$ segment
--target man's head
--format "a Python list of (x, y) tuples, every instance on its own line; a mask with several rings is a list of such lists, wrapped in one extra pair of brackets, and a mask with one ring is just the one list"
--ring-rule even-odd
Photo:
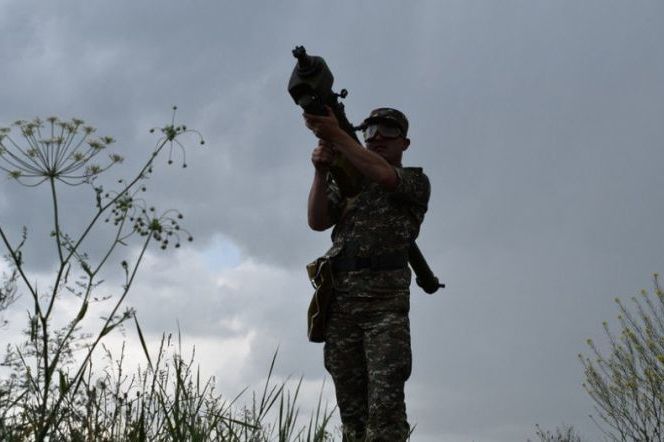
[(363, 122), (361, 126), (363, 133), (366, 146), (368, 149), (375, 152), (384, 158), (392, 165), (401, 165), (402, 154), (409, 147), (410, 141), (407, 137), (408, 125), (408, 121), (404, 114), (396, 109), (388, 108), (379, 108), (373, 110), (367, 118)]

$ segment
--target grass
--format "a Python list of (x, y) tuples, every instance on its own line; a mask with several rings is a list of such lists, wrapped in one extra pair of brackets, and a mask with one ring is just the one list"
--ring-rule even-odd
[[(177, 346), (171, 336), (163, 335), (157, 358), (145, 368), (128, 373), (126, 367), (124, 344), (120, 357), (115, 359), (109, 350), (104, 346), (106, 364), (97, 377), (90, 361), (87, 366), (82, 386), (77, 393), (64, 399), (66, 406), (60, 407), (54, 423), (40, 440), (95, 441), (214, 441), (261, 442), (266, 441), (321, 442), (334, 440), (329, 425), (334, 409), (322, 404), (322, 389), (316, 408), (306, 420), (301, 419), (298, 401), (302, 378), (291, 389), (289, 380), (279, 383), (273, 381), (273, 374), (278, 352), (273, 356), (265, 383), (260, 393), (253, 392), (248, 405), (238, 405), (246, 390), (236, 397), (228, 399), (215, 391), (214, 378), (203, 379), (195, 362), (195, 350), (187, 360), (183, 358), (179, 336)], [(25, 441), (38, 439), (33, 430), (41, 412), (30, 400), (29, 384), (23, 382), (14, 374), (0, 383), (0, 441)]]

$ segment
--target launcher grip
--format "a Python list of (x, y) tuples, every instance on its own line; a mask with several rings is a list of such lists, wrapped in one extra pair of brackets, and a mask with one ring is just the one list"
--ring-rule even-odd
[(409, 258), (409, 263), (416, 275), (416, 283), (428, 294), (433, 294), (440, 288), (444, 288), (445, 284), (440, 283), (437, 277), (434, 275), (427, 262), (416, 243), (413, 242), (410, 247), (408, 252)]

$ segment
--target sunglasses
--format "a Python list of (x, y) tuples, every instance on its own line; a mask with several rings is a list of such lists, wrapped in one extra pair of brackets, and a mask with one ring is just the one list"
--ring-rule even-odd
[(365, 142), (370, 140), (380, 133), (383, 138), (390, 139), (394, 139), (402, 136), (401, 130), (398, 126), (382, 124), (371, 124), (367, 126), (363, 130), (363, 136)]

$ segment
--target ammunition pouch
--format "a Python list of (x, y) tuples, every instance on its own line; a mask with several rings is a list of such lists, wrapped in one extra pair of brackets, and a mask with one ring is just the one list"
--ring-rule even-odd
[(328, 308), (334, 294), (333, 289), (333, 275), (331, 261), (325, 257), (321, 257), (307, 265), (306, 267), (309, 278), (315, 290), (310, 303), (307, 314), (307, 334), (310, 341), (319, 343), (325, 341)]

